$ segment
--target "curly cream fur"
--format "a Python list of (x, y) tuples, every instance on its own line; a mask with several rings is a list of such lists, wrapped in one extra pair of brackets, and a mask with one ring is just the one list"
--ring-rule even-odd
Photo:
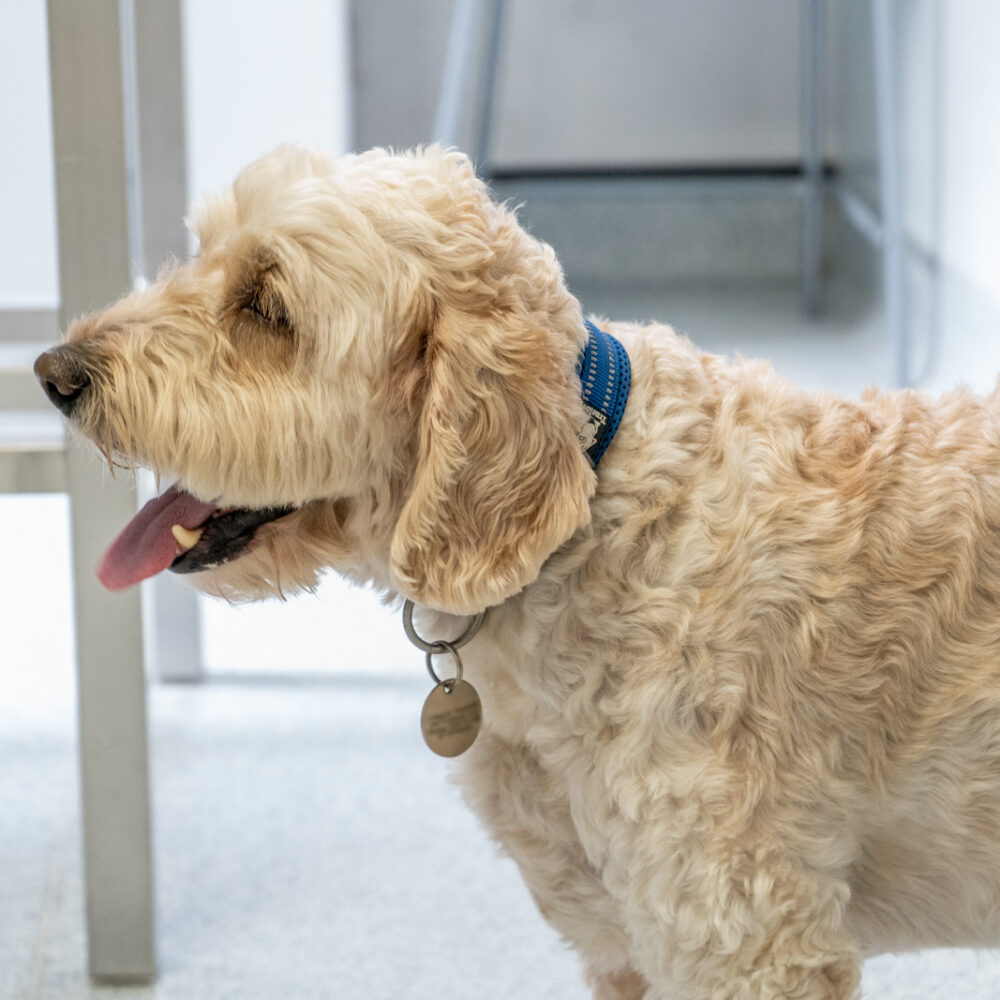
[(857, 402), (802, 393), (763, 366), (704, 356), (666, 327), (608, 323), (632, 358), (633, 388), (620, 432), (594, 476), (575, 442), (583, 418), (574, 364), (585, 335), (579, 305), (566, 290), (555, 256), (490, 199), (462, 156), (433, 148), (400, 156), (377, 151), (332, 162), (306, 150), (282, 149), (254, 165), (196, 217), (198, 257), (69, 331), (67, 338), (94, 382), (77, 421), (112, 460), (146, 465), (220, 505), (297, 505), (297, 512), (262, 528), (251, 552), (194, 580), (204, 590), (244, 599), (310, 587), (329, 567), (426, 605), (426, 630), (440, 614), (491, 608), (485, 628), (462, 655), (484, 702), (484, 730), (457, 770), (470, 804), (519, 865), (543, 915), (580, 951), (595, 996), (609, 1000), (844, 1000), (857, 994), (860, 958), (884, 950), (1000, 942), (1000, 401), (959, 392), (935, 402), (914, 393), (872, 394)]

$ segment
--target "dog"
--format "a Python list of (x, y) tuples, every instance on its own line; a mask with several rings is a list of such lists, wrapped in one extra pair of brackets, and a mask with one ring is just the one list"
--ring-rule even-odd
[[(859, 402), (802, 392), (761, 364), (704, 355), (667, 326), (585, 320), (551, 248), (529, 235), (459, 153), (434, 146), (400, 154), (377, 150), (333, 160), (306, 148), (283, 147), (253, 164), (195, 215), (199, 252), (108, 308), (78, 322), (35, 365), (45, 392), (114, 467), (150, 467), (169, 487), (112, 543), (99, 574), (117, 589), (171, 567), (206, 592), (241, 601), (310, 589), (328, 569), (416, 603), (422, 632), (453, 636), (460, 617), (487, 612), (480, 631), (460, 652), (465, 677), (481, 694), (481, 732), (454, 767), (470, 806), (518, 866), (542, 914), (579, 953), (594, 996), (603, 1000), (838, 1000), (858, 996), (861, 960), (879, 952), (938, 946), (992, 946), (1000, 942), (1000, 400), (959, 391), (933, 401), (915, 392), (867, 393)], [(586, 400), (582, 359), (598, 334), (629, 375), (616, 432), (598, 462), (589, 451), (608, 416)]]

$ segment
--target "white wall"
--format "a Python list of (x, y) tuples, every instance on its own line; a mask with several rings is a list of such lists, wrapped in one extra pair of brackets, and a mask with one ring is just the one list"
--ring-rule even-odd
[[(908, 232), (915, 242), (935, 255), (946, 269), (990, 298), (1000, 307), (1000, 126), (1000, 62), (996, 57), (996, 44), (1000, 36), (1000, 5), (994, 0), (908, 0), (896, 7), (900, 30), (902, 133), (905, 172), (904, 187)], [(868, 27), (868, 2), (851, 4), (854, 23), (848, 43), (860, 50), (846, 56), (854, 74), (860, 72), (859, 61), (868, 58), (861, 34)], [(854, 114), (864, 119), (864, 109), (849, 104), (840, 110), (844, 119)], [(861, 167), (874, 152), (872, 133), (869, 152), (857, 156)]]
[[(194, 197), (225, 185), (246, 162), (282, 141), (303, 141), (318, 144), (335, 153), (345, 151), (350, 143), (349, 63), (346, 0), (185, 0), (184, 13), (189, 190)], [(0, 160), (0, 309), (54, 309), (59, 305), (46, 14), (45, 0), (0, 0), (0, 128), (4, 152)]]
[(493, 153), (498, 163), (660, 163), (713, 165), (787, 163), (799, 156), (800, 0), (633, 0), (611, 4), (598, 0), (523, 0), (507, 4), (500, 63)]
[[(350, 146), (347, 0), (184, 0), (190, 189), (195, 196), (223, 186), (244, 163), (279, 141), (304, 140), (338, 151)], [(912, 0), (902, 5), (904, 31), (909, 220), (912, 233), (925, 244), (934, 240), (945, 265), (1000, 304), (1000, 129), (995, 124), (1000, 104), (1000, 62), (995, 57), (996, 38), (1000, 38), (1000, 5), (994, 0)], [(53, 308), (58, 301), (46, 33), (44, 0), (0, 0), (0, 132), (5, 138), (5, 154), (0, 160), (0, 230), (4, 235), (0, 272), (0, 308)], [(571, 73), (561, 84), (577, 94), (598, 83), (595, 95), (612, 88), (615, 75), (628, 70), (574, 59)], [(680, 155), (720, 155), (717, 130), (709, 142), (702, 123), (694, 122), (688, 138), (675, 138)], [(781, 105), (776, 132), (757, 152), (787, 153), (793, 140), (789, 108)], [(868, 3), (860, 1), (833, 8), (858, 22), (856, 65), (863, 65)], [(532, 148), (521, 128), (508, 123), (504, 141), (512, 152), (528, 158)], [(638, 130), (633, 153), (651, 155), (654, 129)], [(592, 150), (602, 144), (584, 126), (572, 132)], [(942, 175), (939, 205), (934, 190), (935, 157)], [(760, 61), (759, 39), (746, 47), (749, 59)], [(629, 122), (638, 109), (623, 108), (616, 120)], [(791, 67), (785, 66), (774, 79), (795, 80)], [(788, 24), (781, 50), (795, 40)], [(871, 109), (847, 108), (860, 120)], [(935, 46), (939, 46), (940, 80), (934, 66)], [(689, 19), (694, 16), (691, 0), (683, 0)], [(721, 11), (720, 0), (713, 0), (709, 13)], [(671, 36), (676, 47), (684, 33), (675, 30)], [(684, 124), (671, 119), (670, 129), (676, 133)], [(527, 123), (532, 108), (519, 109)]]
[(4, 150), (0, 162), (0, 299), (0, 308), (54, 309), (58, 302), (54, 191), (46, 17), (44, 0), (0, 0), (0, 131)]
[(297, 141), (317, 145), (335, 154), (345, 152), (350, 144), (348, 24), (345, 0), (183, 0), (185, 94), (187, 122), (188, 182), (192, 202), (227, 185), (244, 165), (279, 143)]
[(963, 0), (943, 4), (943, 48), (944, 62), (942, 135), (944, 184), (942, 195), (942, 251), (945, 262), (1000, 304), (1000, 61), (997, 57), (997, 44), (1000, 39), (1000, 5), (994, 0)]

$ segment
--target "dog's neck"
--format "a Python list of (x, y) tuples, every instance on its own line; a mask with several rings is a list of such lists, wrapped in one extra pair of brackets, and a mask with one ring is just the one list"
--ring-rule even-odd
[(592, 467), (596, 467), (610, 444), (621, 423), (631, 384), (631, 364), (627, 353), (619, 341), (586, 319), (588, 341), (577, 363), (577, 372), (581, 380), (582, 396), (587, 418), (578, 433), (580, 445)]

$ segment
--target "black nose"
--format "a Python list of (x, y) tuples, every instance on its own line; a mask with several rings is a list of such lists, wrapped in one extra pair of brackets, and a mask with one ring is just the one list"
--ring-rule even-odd
[(90, 384), (90, 378), (85, 368), (79, 359), (69, 348), (57, 347), (40, 355), (34, 365), (34, 371), (42, 387), (53, 404), (67, 416), (71, 415), (78, 402)]

